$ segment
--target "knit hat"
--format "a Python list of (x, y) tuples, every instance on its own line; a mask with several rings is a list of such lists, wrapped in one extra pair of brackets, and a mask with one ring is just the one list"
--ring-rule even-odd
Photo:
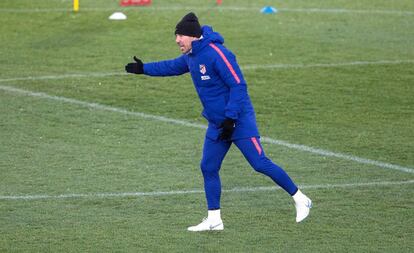
[(202, 33), (200, 24), (199, 24), (197, 16), (194, 13), (190, 12), (183, 17), (180, 22), (176, 25), (175, 34), (183, 35), (200, 38), (202, 34)]

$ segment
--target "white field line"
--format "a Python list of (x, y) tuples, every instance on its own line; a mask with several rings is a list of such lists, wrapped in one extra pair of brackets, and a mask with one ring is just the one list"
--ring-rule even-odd
[(299, 64), (280, 64), (248, 65), (240, 67), (244, 70), (267, 69), (287, 69), (292, 68), (296, 69), (311, 68), (329, 68), (342, 67), (353, 66), (376, 65), (385, 65), (408, 64), (413, 64), (414, 60), (381, 60), (377, 61), (359, 61), (339, 63), (333, 63)]
[(341, 9), (337, 8), (333, 9), (323, 8), (280, 8), (279, 10), (283, 12), (295, 12), (316, 13), (323, 13), (344, 14), (375, 14), (396, 15), (414, 15), (414, 11), (392, 10), (376, 10), (370, 9), (372, 10), (345, 9)]
[(0, 82), (20, 81), (41, 80), (56, 79), (77, 78), (98, 77), (102, 77), (120, 75), (126, 75), (125, 71), (124, 73), (118, 72), (111, 72), (113, 73), (107, 72), (101, 72), (103, 73), (97, 72), (93, 72), (95, 73), (79, 73), (67, 74), (57, 75), (37, 76), (18, 77), (12, 78), (8, 78), (0, 79)]
[(362, 164), (366, 164), (375, 166), (383, 168), (396, 170), (408, 173), (414, 173), (414, 168), (405, 167), (398, 165), (387, 163), (382, 162), (350, 155), (339, 153), (334, 152), (317, 148), (307, 146), (298, 144), (294, 144), (286, 142), (281, 140), (277, 140), (266, 137), (261, 137), (262, 141), (268, 143), (274, 144), (294, 149), (308, 152), (326, 157), (333, 157), (356, 162)]
[[(152, 6), (140, 8), (124, 8), (120, 7), (100, 8), (80, 7), (80, 12), (95, 12), (118, 11), (181, 11), (185, 10), (190, 11), (210, 11), (208, 10), (225, 11), (250, 12), (255, 12), (259, 13), (263, 6), (248, 7), (236, 6), (209, 6), (204, 7), (196, 6), (180, 6)], [(278, 8), (276, 7), (279, 12), (288, 12), (311, 13), (343, 14), (366, 14), (389, 15), (400, 15), (407, 16), (414, 15), (414, 11), (394, 10), (382, 10), (378, 9), (376, 10), (350, 9), (328, 8)], [(33, 8), (29, 9), (25, 8), (0, 8), (0, 13), (41, 13), (64, 12), (72, 12), (72, 8)]]
[(10, 92), (46, 99), (53, 100), (66, 103), (78, 105), (88, 108), (119, 113), (134, 116), (153, 120), (180, 125), (197, 128), (207, 129), (207, 126), (201, 124), (193, 123), (181, 120), (178, 120), (161, 116), (152, 115), (139, 112), (135, 112), (129, 111), (125, 109), (108, 106), (96, 103), (92, 103), (64, 97), (48, 95), (48, 94), (40, 92), (33, 92), (8, 86), (0, 85), (0, 90), (4, 90)]
[[(40, 92), (34, 92), (16, 88), (14, 87), (0, 85), (0, 90), (21, 94), (33, 97), (37, 97), (66, 103), (79, 105), (84, 107), (130, 115), (148, 119), (190, 127), (202, 129), (207, 129), (206, 125), (194, 123), (182, 120), (142, 113), (129, 111), (125, 109), (113, 107), (95, 103), (86, 102), (74, 99), (57, 96), (48, 95), (48, 94)], [(408, 173), (414, 173), (414, 169), (408, 167), (367, 159), (345, 154), (337, 153), (330, 151), (298, 144), (293, 144), (285, 141), (273, 139), (268, 137), (262, 137), (262, 141), (266, 143), (274, 144), (302, 151), (308, 152), (326, 157), (333, 157), (353, 161), (358, 163), (371, 165), (387, 169), (391, 169)]]
[[(131, 192), (109, 193), (78, 193), (54, 195), (43, 194), (41, 195), (0, 195), (0, 200), (37, 200), (60, 199), (89, 198), (112, 198), (135, 197), (141, 197), (150, 196), (152, 197), (170, 195), (176, 195), (199, 194), (204, 193), (204, 190), (182, 190), (178, 191), (166, 191), (144, 192)], [(379, 186), (389, 186), (410, 184), (414, 183), (414, 180), (410, 180), (406, 181), (383, 181), (377, 182), (355, 183), (333, 184), (304, 185), (299, 186), (300, 189), (321, 189), (344, 188), (370, 187)], [(222, 192), (227, 192), (242, 193), (251, 192), (270, 191), (281, 190), (281, 188), (276, 186), (269, 186), (265, 187), (244, 187), (229, 189), (223, 189)]]
[[(253, 65), (249, 65), (241, 66), (242, 71), (243, 70), (270, 69), (291, 69), (322, 68), (329, 68), (342, 67), (353, 66), (376, 65), (385, 65), (408, 64), (413, 64), (414, 60), (380, 60), (378, 61), (358, 61), (338, 63), (326, 63), (304, 64), (273, 64)], [(92, 73), (79, 73), (69, 74), (55, 75), (39, 76), (17, 77), (6, 78), (0, 79), (0, 82), (25, 81), (41, 80), (56, 79), (77, 78), (100, 77), (112, 76), (123, 75), (128, 75), (124, 72), (96, 72)]]

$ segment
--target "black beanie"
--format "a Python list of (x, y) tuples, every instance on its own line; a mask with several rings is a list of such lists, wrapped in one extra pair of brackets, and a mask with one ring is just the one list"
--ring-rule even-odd
[(176, 26), (175, 34), (183, 35), (200, 38), (202, 34), (202, 33), (200, 24), (199, 24), (197, 16), (193, 13), (191, 12), (187, 14), (182, 18), (182, 19)]

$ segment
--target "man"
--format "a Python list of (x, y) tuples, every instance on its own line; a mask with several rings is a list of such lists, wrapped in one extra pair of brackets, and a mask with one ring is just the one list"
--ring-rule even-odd
[(299, 190), (284, 170), (267, 158), (261, 145), (255, 117), (255, 113), (247, 91), (246, 83), (233, 53), (223, 46), (224, 40), (220, 33), (215, 32), (208, 26), (201, 27), (195, 14), (188, 12), (176, 26), (176, 42), (182, 53), (178, 58), (145, 64), (139, 59), (134, 56), (135, 62), (126, 65), (125, 69), (128, 73), (141, 74), (152, 76), (169, 76), (180, 75), (190, 72), (196, 90), (203, 106), (203, 115), (208, 121), (208, 127), (205, 138), (202, 158), (200, 166), (204, 180), (204, 186), (208, 209), (208, 216), (199, 225), (188, 227), (189, 231), (223, 230), (224, 228), (220, 213), (221, 181), (218, 174), (223, 160), (232, 143), (236, 145), (250, 164), (255, 170), (268, 176), (293, 197), (297, 213), (296, 218), (297, 223), (303, 220), (308, 216), (312, 204), (311, 200)]

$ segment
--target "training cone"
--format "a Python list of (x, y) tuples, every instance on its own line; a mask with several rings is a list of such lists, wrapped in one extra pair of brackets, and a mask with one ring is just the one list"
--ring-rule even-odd
[(277, 12), (277, 9), (271, 6), (266, 6), (261, 9), (261, 13), (266, 14), (273, 14)]
[(124, 7), (129, 6), (146, 6), (151, 4), (152, 2), (152, 0), (121, 0), (120, 3), (120, 5)]
[(216, 3), (217, 5), (221, 5), (222, 4), (222, 0), (217, 0)]
[(127, 18), (127, 16), (121, 12), (116, 12), (112, 14), (109, 18), (111, 20), (126, 20)]

